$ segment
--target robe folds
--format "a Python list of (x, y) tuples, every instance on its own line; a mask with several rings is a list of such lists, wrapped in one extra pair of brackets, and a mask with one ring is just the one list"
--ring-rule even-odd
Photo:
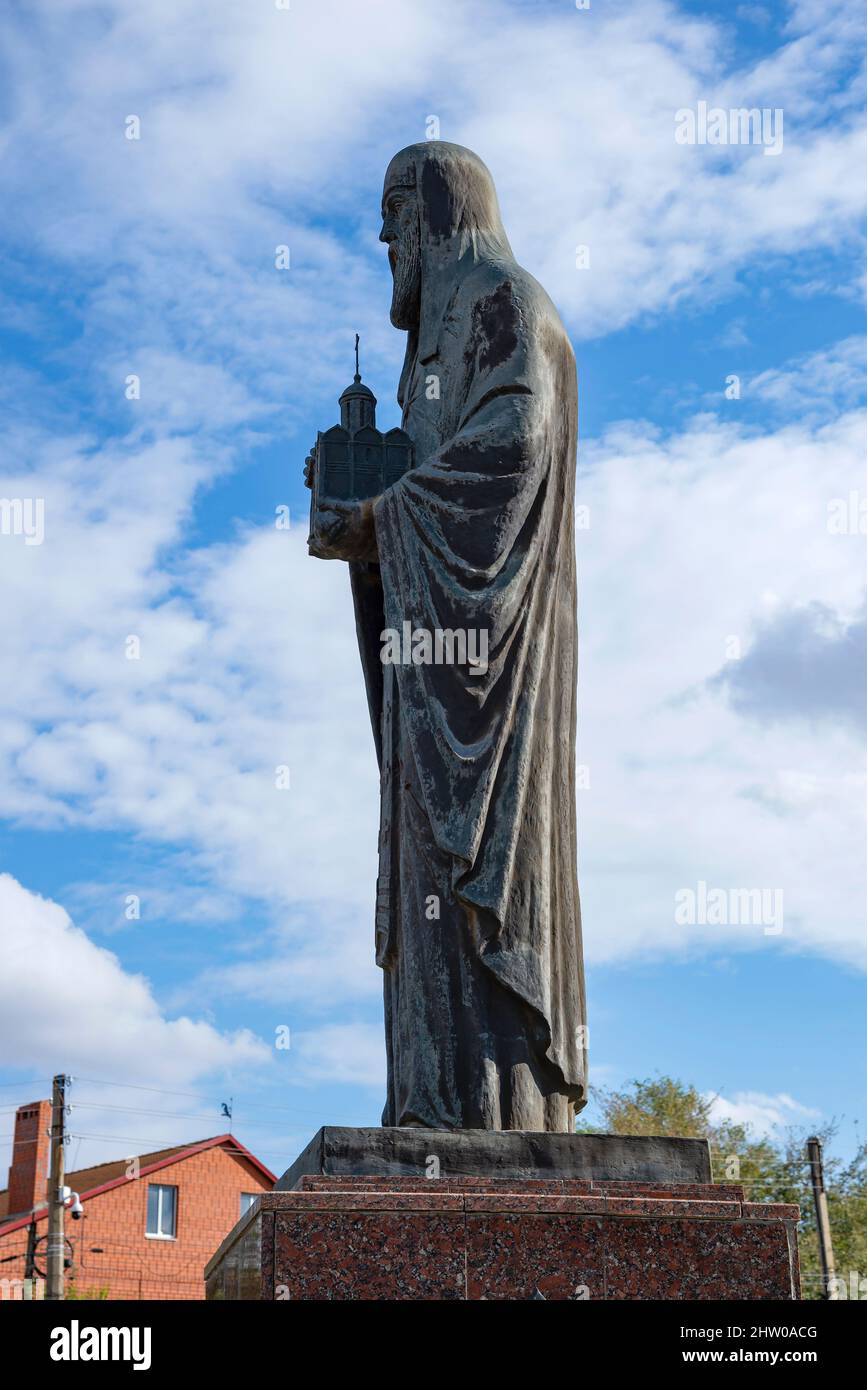
[[(409, 333), (401, 390), (403, 427), (414, 441), (416, 466), (381, 495), (374, 510), (379, 563), (350, 565), (360, 649), (381, 773), (381, 805), (375, 953), (384, 973), (388, 1083), (383, 1125), (569, 1131), (586, 1099), (586, 1026), (576, 854), (575, 754), (577, 651), (574, 495), (577, 407), (576, 363), (567, 335), (545, 291), (514, 261), (496, 212), (474, 213), (472, 180), (462, 179), (460, 158), (440, 160), (431, 179), (424, 146), (406, 152), (422, 199), (422, 298), (419, 328)], [(383, 633), (412, 630), (487, 633), (487, 665), (382, 662)]]

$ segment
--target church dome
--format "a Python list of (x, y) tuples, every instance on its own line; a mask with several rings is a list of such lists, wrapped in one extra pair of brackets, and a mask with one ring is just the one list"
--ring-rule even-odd
[(375, 416), (376, 398), (371, 389), (362, 382), (358, 364), (358, 335), (356, 335), (356, 371), (352, 383), (344, 390), (339, 399), (341, 422), (342, 427), (352, 433), (366, 427), (375, 429)]

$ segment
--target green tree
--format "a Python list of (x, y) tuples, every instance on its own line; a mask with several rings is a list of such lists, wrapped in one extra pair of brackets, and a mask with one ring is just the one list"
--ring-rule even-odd
[[(715, 1098), (669, 1076), (635, 1079), (620, 1091), (595, 1088), (591, 1099), (602, 1120), (600, 1125), (579, 1124), (578, 1131), (705, 1138), (709, 1141), (715, 1181), (742, 1184), (750, 1201), (797, 1203), (801, 1211), (799, 1238), (803, 1298), (819, 1298), (823, 1294), (809, 1166), (805, 1152), (806, 1132), (791, 1126), (778, 1142), (755, 1134), (750, 1125), (712, 1118)], [(851, 1290), (853, 1273), (864, 1281), (862, 1295), (867, 1298), (867, 1145), (863, 1145), (848, 1164), (831, 1153), (836, 1128), (832, 1125), (819, 1132), (825, 1152), (825, 1177), (837, 1274)]]

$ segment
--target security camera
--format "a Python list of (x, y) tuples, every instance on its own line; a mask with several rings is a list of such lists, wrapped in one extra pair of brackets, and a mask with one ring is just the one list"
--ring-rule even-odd
[(81, 1219), (84, 1213), (80, 1198), (78, 1193), (73, 1191), (68, 1187), (62, 1187), (59, 1191), (60, 1199), (74, 1220)]

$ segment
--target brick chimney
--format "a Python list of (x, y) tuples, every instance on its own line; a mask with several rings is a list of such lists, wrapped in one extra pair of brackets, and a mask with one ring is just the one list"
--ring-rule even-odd
[(46, 1199), (52, 1113), (51, 1101), (41, 1100), (19, 1107), (16, 1114), (12, 1156), (8, 1186), (9, 1190), (8, 1215), (23, 1214)]

